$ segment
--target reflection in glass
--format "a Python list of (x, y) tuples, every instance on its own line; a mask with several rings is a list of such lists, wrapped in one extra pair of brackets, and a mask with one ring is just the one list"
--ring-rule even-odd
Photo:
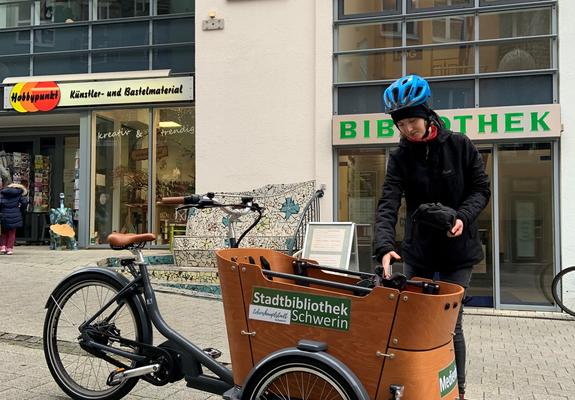
[(21, 54), (28, 54), (30, 50), (30, 30), (21, 31), (9, 32), (0, 33), (0, 55)]
[(40, 24), (59, 23), (70, 23), (80, 21), (87, 21), (89, 18), (89, 0), (42, 0), (39, 2), (40, 10)]
[(7, 28), (27, 26), (31, 25), (31, 1), (21, 1), (19, 2), (10, 2), (7, 4), (0, 4), (0, 29)]
[(194, 18), (180, 18), (178, 19), (160, 20), (154, 21), (153, 30), (153, 43), (156, 44), (173, 43), (190, 42), (194, 42), (194, 29), (192, 29), (194, 25)]
[(473, 16), (447, 16), (447, 17), (410, 21), (406, 22), (407, 38), (407, 46), (440, 43), (444, 43), (466, 41), (472, 41), (474, 38), (474, 20)]
[(171, 69), (171, 73), (188, 72), (195, 72), (195, 46), (179, 46), (177, 47), (164, 47), (153, 49), (153, 69)]
[(360, 14), (373, 13), (388, 13), (398, 11), (400, 10), (400, 1), (396, 0), (343, 0), (343, 14), (346, 15)]
[(550, 306), (553, 302), (550, 290), (554, 270), (553, 231), (553, 166), (551, 145), (547, 143), (539, 144), (499, 145), (499, 205), (500, 255), (500, 287), (502, 304), (542, 305)]
[(75, 210), (79, 209), (79, 156), (80, 140), (79, 135), (75, 136), (68, 136), (64, 138), (64, 166), (62, 183), (63, 181), (63, 191), (65, 195), (65, 207)]
[(485, 39), (510, 38), (515, 37), (541, 35), (551, 34), (551, 7), (544, 9), (538, 9), (518, 11), (510, 11), (495, 13), (479, 14), (479, 39)]
[(93, 25), (93, 32), (92, 47), (95, 48), (121, 47), (125, 46), (148, 45), (148, 22), (136, 22), (134, 23), (117, 23), (102, 25)]
[(495, 78), (483, 78), (479, 80), (479, 103), (480, 107), (512, 106), (517, 105), (540, 104), (548, 104), (553, 103), (553, 75), (538, 75), (536, 76), (526, 76)]
[(432, 95), (429, 102), (433, 109), (473, 108), (475, 104), (475, 84), (473, 80), (454, 80), (456, 81), (436, 82), (430, 82), (430, 86)]
[(423, 76), (444, 76), (451, 75), (470, 74), (474, 72), (474, 52), (473, 46), (458, 46), (456, 47), (440, 47), (436, 48), (415, 50), (415, 49), (408, 50), (407, 55), (407, 70), (408, 74), (417, 74)]
[(479, 47), (480, 73), (497, 72), (503, 72), (527, 70), (547, 69), (551, 67), (551, 39), (544, 38), (543, 39), (517, 40), (500, 44), (480, 45)]
[[(470, 285), (466, 294), (471, 297), (471, 301), (470, 305), (474, 306), (493, 307), (493, 284), (494, 280), (493, 257), (492, 228), (492, 198), (481, 212), (476, 221), (478, 228), (478, 233), (483, 249), (484, 259), (474, 266)], [(490, 148), (479, 149), (485, 167), (486, 173), (489, 177), (491, 182), (493, 182), (493, 154)]]
[(121, 51), (96, 52), (92, 54), (92, 72), (98, 72), (124, 71), (133, 70), (145, 70), (149, 69), (148, 50), (125, 50)]
[[(385, 177), (386, 161), (384, 149), (347, 149), (339, 151), (338, 162), (338, 179), (339, 191), (338, 196), (339, 200), (338, 221), (349, 221), (361, 224), (358, 228), (358, 246), (360, 270), (368, 272), (372, 272), (372, 258), (373, 226), (375, 219), (375, 212)], [(397, 231), (399, 235), (403, 235), (403, 227)]]
[(338, 29), (339, 32), (338, 37), (339, 41), (338, 48), (339, 51), (394, 47), (400, 47), (402, 43), (401, 34), (401, 23), (397, 22), (391, 23), (371, 24), (340, 25)]
[(0, 81), (7, 77), (14, 76), (26, 76), (30, 74), (30, 57), (2, 57), (0, 60)]
[(50, 54), (51, 55), (40, 55), (34, 56), (34, 67), (35, 75), (44, 75), (68, 73), (88, 73), (88, 54), (58, 54), (54, 55)]
[(394, 79), (401, 75), (401, 52), (390, 52), (370, 54), (337, 55), (338, 65), (338, 82), (344, 82), (361, 81), (385, 79)]
[(154, 227), (153, 231), (158, 234), (157, 244), (168, 244), (174, 229), (185, 227), (185, 213), (175, 213), (175, 206), (167, 206), (158, 204), (162, 197), (174, 197), (195, 193), (195, 111), (194, 107), (183, 108), (160, 109), (155, 112), (156, 134), (156, 204)]
[(98, 6), (97, 13), (98, 19), (102, 19), (123, 18), (141, 16), (146, 16), (150, 14), (149, 9), (149, 0), (135, 0), (131, 1), (119, 0), (98, 0)]
[(130, 109), (99, 112), (95, 115), (96, 121), (96, 129), (94, 141), (95, 168), (92, 182), (94, 182), (92, 200), (94, 218), (91, 225), (91, 244), (99, 244), (106, 243), (107, 235), (113, 231), (135, 233), (147, 232), (148, 166), (148, 129), (149, 113), (147, 109)]
[(83, 26), (81, 27), (68, 27), (53, 29), (39, 29), (34, 31), (34, 53), (44, 52), (78, 50), (88, 49), (88, 28)]
[(157, 0), (157, 11), (158, 15), (180, 13), (185, 13), (194, 12), (195, 8), (195, 0)]
[(351, 114), (374, 113), (378, 113), (383, 112), (383, 94), (388, 85), (365, 85), (361, 86), (340, 87), (337, 89), (338, 99), (338, 114)]
[(407, 2), (410, 10), (417, 10), (435, 8), (449, 8), (469, 6), (473, 6), (473, 0), (411, 0)]

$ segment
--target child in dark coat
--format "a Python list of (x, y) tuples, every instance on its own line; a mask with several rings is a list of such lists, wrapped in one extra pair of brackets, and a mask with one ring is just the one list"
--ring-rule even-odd
[(23, 219), (22, 212), (26, 209), (28, 202), (28, 192), (26, 188), (19, 184), (12, 183), (0, 190), (0, 223), (1, 227), (0, 242), (0, 254), (12, 255), (16, 236), (16, 229), (23, 226)]

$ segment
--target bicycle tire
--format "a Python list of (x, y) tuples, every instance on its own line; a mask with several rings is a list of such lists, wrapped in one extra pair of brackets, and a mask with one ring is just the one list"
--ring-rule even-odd
[(321, 400), (327, 398), (337, 400), (358, 400), (349, 383), (339, 374), (331, 368), (315, 360), (305, 357), (294, 356), (276, 360), (254, 375), (242, 392), (242, 400), (299, 400), (303, 399), (310, 400)]
[(565, 312), (575, 317), (575, 266), (572, 266), (563, 270), (555, 276), (552, 282), (552, 295), (557, 305)]
[[(101, 274), (93, 273), (79, 275), (68, 281), (47, 309), (43, 333), (45, 358), (52, 376), (61, 389), (73, 399), (82, 400), (117, 400), (129, 393), (138, 382), (138, 378), (129, 379), (116, 386), (108, 386), (105, 381), (116, 366), (83, 350), (78, 343), (79, 332), (77, 327), (93, 314), (123, 288), (116, 280)], [(95, 322), (101, 321), (108, 311), (119, 305), (119, 311), (111, 321), (124, 338), (139, 341), (143, 338), (143, 325), (134, 303), (134, 297), (128, 297), (123, 305), (114, 302)], [(117, 356), (112, 356), (127, 365), (135, 366), (135, 363)], [(84, 301), (82, 310), (75, 302)], [(124, 315), (131, 320), (125, 322)], [(92, 299), (96, 300), (92, 304), (88, 304)], [(111, 346), (117, 343), (106, 343)]]

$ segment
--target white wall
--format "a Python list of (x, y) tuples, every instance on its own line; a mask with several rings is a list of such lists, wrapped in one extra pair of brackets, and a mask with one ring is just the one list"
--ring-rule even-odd
[[(324, 0), (210, 0), (196, 2), (196, 138), (197, 192), (248, 190), (269, 183), (287, 183), (315, 179), (318, 183), (327, 185), (327, 196), (322, 201), (322, 219), (332, 219), (333, 174), (330, 124), (332, 112), (332, 2)], [(212, 11), (226, 22), (223, 30), (203, 31), (200, 24)]]
[(575, 26), (571, 17), (575, 14), (575, 0), (560, 0), (558, 4), (559, 56), (559, 90), (563, 128), (560, 144), (561, 148), (560, 167), (560, 185), (561, 247), (562, 269), (575, 264), (575, 111), (575, 54), (572, 43), (575, 38)]

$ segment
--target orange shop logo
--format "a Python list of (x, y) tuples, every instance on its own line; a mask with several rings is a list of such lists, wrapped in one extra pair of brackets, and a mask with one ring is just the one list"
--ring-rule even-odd
[(49, 111), (55, 108), (59, 103), (61, 94), (58, 85), (54, 82), (26, 82), (24, 83), (17, 83), (12, 89), (10, 93), (10, 102), (12, 106), (16, 111), (24, 113), (26, 112)]

